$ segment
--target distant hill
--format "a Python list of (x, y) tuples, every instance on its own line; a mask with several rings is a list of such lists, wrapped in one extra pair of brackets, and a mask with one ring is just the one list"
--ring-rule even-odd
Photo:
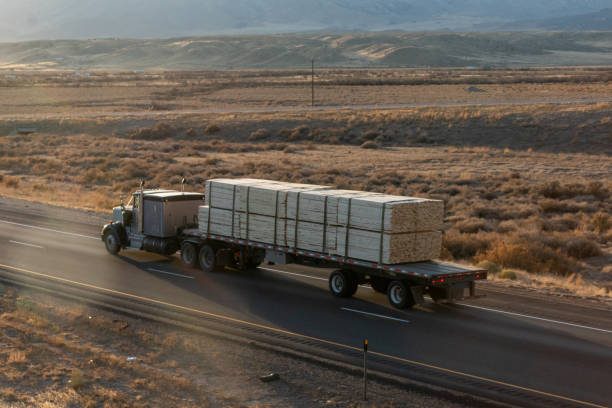
[(612, 8), (607, 8), (600, 11), (572, 16), (568, 16), (535, 20), (530, 20), (505, 24), (495, 27), (499, 29), (524, 30), (548, 30), (571, 31), (612, 31)]
[[(598, 11), (612, 6), (612, 0), (332, 0), (101, 0), (0, 0), (0, 41), (17, 41), (41, 39), (132, 38), (154, 38), (230, 34), (263, 34), (314, 31), (395, 30), (419, 31), (428, 30), (474, 30), (482, 24), (499, 25), (516, 21), (564, 18)], [(593, 29), (585, 19), (580, 29)]]
[(583, 65), (612, 65), (612, 32), (515, 32), (493, 33), (433, 33), (378, 32), (372, 33), (318, 34), (287, 34), (283, 35), (192, 37), (158, 40), (118, 39), (39, 41), (12, 43), (0, 43), (0, 68), (115, 69), (207, 69), (308, 67), (314, 57), (318, 66), (337, 67), (465, 67)]

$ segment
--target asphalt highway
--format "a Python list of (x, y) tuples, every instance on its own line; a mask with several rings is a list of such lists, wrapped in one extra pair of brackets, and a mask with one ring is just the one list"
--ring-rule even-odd
[(486, 297), (449, 305), (427, 304), (408, 311), (399, 311), (389, 308), (386, 297), (362, 286), (353, 299), (335, 299), (329, 293), (327, 287), (327, 271), (299, 266), (271, 266), (247, 272), (228, 271), (210, 274), (183, 267), (177, 258), (166, 258), (135, 251), (124, 251), (118, 256), (109, 255), (98, 237), (99, 227), (90, 222), (58, 218), (39, 210), (27, 211), (2, 204), (0, 208), (0, 269), (34, 272), (153, 299), (356, 347), (367, 337), (371, 349), (384, 354), (535, 390), (558, 397), (560, 402), (588, 406), (612, 406), (612, 313), (607, 307), (593, 307), (527, 295), (519, 295), (484, 284), (478, 288)]

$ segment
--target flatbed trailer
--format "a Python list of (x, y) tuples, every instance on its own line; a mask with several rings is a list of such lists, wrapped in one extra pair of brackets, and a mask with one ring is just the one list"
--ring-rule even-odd
[(424, 295), (429, 295), (435, 302), (450, 302), (475, 296), (475, 281), (487, 279), (487, 270), (436, 260), (431, 261), (399, 264), (386, 264), (268, 244), (260, 242), (201, 232), (198, 227), (197, 210), (203, 201), (203, 194), (179, 192), (168, 190), (146, 190), (142, 189), (135, 192), (130, 203), (113, 208), (113, 220), (102, 228), (101, 238), (110, 254), (117, 254), (121, 249), (130, 248), (169, 256), (179, 251), (184, 264), (210, 272), (226, 267), (244, 269), (255, 268), (265, 262), (269, 264), (300, 264), (333, 269), (329, 277), (329, 289), (334, 296), (344, 298), (353, 296), (360, 284), (369, 284), (375, 291), (387, 294), (390, 304), (399, 309), (411, 307), (424, 302)]
[(185, 229), (179, 237), (182, 262), (191, 266), (198, 266), (203, 270), (209, 272), (221, 267), (230, 266), (244, 269), (258, 266), (264, 262), (271, 264), (301, 264), (318, 267), (335, 269), (329, 276), (329, 290), (335, 297), (352, 297), (360, 284), (370, 284), (375, 291), (387, 294), (391, 305), (400, 309), (407, 308), (424, 302), (424, 295), (429, 295), (435, 302), (451, 302), (475, 296), (475, 281), (487, 279), (487, 270), (438, 260), (389, 265), (281, 246), (213, 234), (203, 234), (197, 229)]

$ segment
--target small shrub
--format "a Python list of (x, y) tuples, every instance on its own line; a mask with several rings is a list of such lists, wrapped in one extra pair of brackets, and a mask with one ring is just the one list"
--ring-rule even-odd
[(24, 363), (27, 361), (27, 357), (25, 352), (20, 350), (13, 350), (8, 354), (7, 363), (10, 364), (19, 364)]
[(444, 246), (450, 253), (454, 259), (469, 259), (487, 250), (490, 244), (489, 239), (482, 237), (478, 234), (462, 234), (449, 232), (444, 237)]
[(378, 149), (379, 147), (379, 146), (376, 142), (372, 141), (367, 141), (362, 144), (361, 145), (360, 147), (364, 149)]
[(287, 138), (288, 141), (292, 141), (305, 140), (310, 139), (311, 131), (310, 127), (306, 125), (303, 125), (293, 128)]
[(585, 237), (575, 237), (568, 240), (565, 245), (565, 250), (568, 255), (577, 259), (583, 259), (602, 255), (602, 251), (598, 244), (589, 239)]
[(10, 188), (18, 188), (19, 186), (19, 182), (20, 182), (18, 177), (15, 177), (7, 176), (4, 181), (6, 186)]
[(289, 154), (298, 152), (298, 150), (295, 146), (291, 145), (286, 145), (283, 150), (283, 152)]
[(204, 132), (208, 135), (215, 134), (219, 132), (221, 130), (219, 126), (215, 124), (211, 124), (205, 127)]
[(544, 219), (542, 222), (542, 231), (560, 232), (574, 231), (578, 227), (578, 222), (570, 216), (565, 216), (549, 219)]
[(580, 206), (576, 205), (577, 204), (568, 203), (564, 201), (559, 201), (551, 199), (543, 200), (540, 204), (541, 210), (545, 213), (575, 213), (581, 210)]
[(77, 390), (83, 387), (86, 383), (85, 375), (82, 371), (78, 369), (74, 369), (71, 374), (69, 381), (70, 387), (74, 389), (75, 390)]
[(480, 268), (487, 270), (490, 274), (495, 274), (500, 273), (502, 269), (501, 266), (493, 262), (486, 260), (481, 262), (476, 265)]
[(601, 200), (609, 198), (610, 194), (609, 190), (600, 182), (591, 182), (587, 185), (576, 183), (562, 185), (559, 181), (552, 181), (541, 186), (538, 190), (541, 195), (547, 198), (556, 199), (567, 199), (582, 196), (589, 195)]
[(513, 280), (517, 280), (517, 275), (515, 271), (509, 270), (503, 270), (499, 275), (500, 278), (502, 279)]
[(603, 212), (599, 212), (594, 214), (590, 221), (591, 226), (595, 232), (601, 235), (605, 233), (610, 229), (611, 225), (610, 217), (607, 213)]
[(147, 140), (159, 140), (166, 139), (172, 137), (176, 133), (176, 129), (172, 126), (168, 124), (161, 122), (152, 127), (146, 128), (140, 128), (133, 131), (128, 134), (128, 138), (132, 139)]
[(249, 141), (258, 141), (263, 140), (269, 138), (271, 134), (270, 133), (267, 129), (263, 128), (255, 131), (250, 134), (248, 138)]
[(559, 252), (547, 246), (533, 237), (521, 237), (514, 238), (506, 242), (499, 240), (491, 244), (491, 247), (485, 252), (479, 254), (476, 258), (477, 262), (486, 260), (497, 263), (503, 267), (516, 268), (536, 273), (549, 273), (567, 275), (571, 273), (572, 269), (575, 265), (571, 259)]
[(488, 222), (482, 219), (476, 218), (470, 218), (459, 222), (455, 224), (455, 228), (457, 228), (460, 232), (465, 233), (475, 233), (481, 231), (492, 231), (493, 229), (492, 225)]
[(363, 133), (360, 138), (362, 142), (373, 141), (379, 137), (380, 136), (379, 132), (378, 132), (374, 130), (370, 130)]

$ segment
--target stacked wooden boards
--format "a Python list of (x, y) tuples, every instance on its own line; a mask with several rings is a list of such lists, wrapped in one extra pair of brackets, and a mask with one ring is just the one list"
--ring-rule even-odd
[(293, 248), (387, 264), (423, 261), (439, 257), (444, 206), (442, 201), (347, 190), (338, 190), (325, 186), (289, 183), (255, 179), (212, 179), (206, 183), (206, 206), (201, 206), (198, 214), (201, 234), (215, 234)]

